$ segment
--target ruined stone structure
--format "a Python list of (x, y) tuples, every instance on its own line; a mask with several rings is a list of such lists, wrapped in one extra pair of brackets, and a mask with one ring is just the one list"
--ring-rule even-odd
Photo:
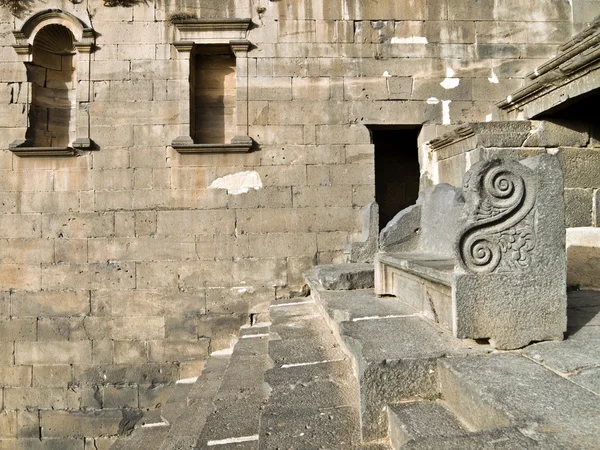
[[(420, 188), (445, 182), (458, 186), (473, 163), (498, 156), (520, 159), (543, 153), (556, 153), (565, 173), (566, 226), (583, 228), (566, 234), (575, 250), (573, 264), (592, 261), (597, 220), (598, 142), (591, 120), (535, 103), (575, 55), (593, 51), (596, 30), (560, 48), (600, 13), (600, 0), (443, 0), (377, 1), (273, 0), (27, 1), (0, 1), (0, 230), (0, 379), (1, 385), (0, 448), (108, 449), (116, 435), (128, 432), (144, 411), (164, 403), (177, 380), (198, 376), (209, 353), (226, 349), (241, 325), (266, 315), (270, 303), (303, 285), (302, 273), (315, 265), (371, 258), (374, 236), (399, 210), (416, 202)], [(594, 275), (573, 270), (568, 283), (595, 287)], [(589, 59), (571, 68), (569, 81), (591, 68)], [(502, 119), (547, 119), (496, 125)], [(573, 92), (564, 87), (553, 106)], [(541, 66), (560, 53), (554, 65)], [(425, 143), (451, 131), (444, 139)]]
[(493, 347), (505, 349), (521, 348), (533, 341), (561, 340), (567, 326), (565, 235), (562, 173), (556, 156), (541, 155), (518, 162), (495, 159), (478, 162), (465, 174), (464, 189), (456, 189), (439, 183), (417, 208), (421, 209), (420, 242), (410, 253), (378, 253), (375, 261), (376, 279), (375, 290), (378, 295), (394, 295), (413, 306), (436, 323), (450, 330), (458, 338), (489, 339)]

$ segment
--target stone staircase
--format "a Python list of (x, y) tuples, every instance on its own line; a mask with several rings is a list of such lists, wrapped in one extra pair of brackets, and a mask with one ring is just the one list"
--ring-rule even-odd
[[(269, 321), (241, 329), (236, 345), (229, 354), (212, 354), (196, 382), (178, 385), (158, 415), (144, 418), (131, 436), (118, 439), (111, 450), (350, 449), (373, 450), (396, 449), (600, 449), (600, 322), (595, 317), (600, 311), (600, 293), (573, 293), (569, 311), (570, 335), (567, 341), (538, 343), (521, 350), (499, 351), (475, 341), (455, 339), (449, 332), (422, 318), (413, 308), (394, 298), (376, 297), (371, 289), (325, 289), (313, 273), (306, 275), (311, 297), (279, 299), (271, 304)], [(352, 276), (344, 275), (345, 285)]]
[[(577, 326), (566, 341), (539, 343), (516, 351), (498, 351), (485, 344), (455, 338), (448, 332), (423, 319), (416, 310), (395, 298), (376, 297), (370, 289), (345, 291), (324, 289), (315, 272), (307, 276), (311, 294), (333, 332), (353, 363), (360, 391), (362, 441), (396, 449), (583, 449), (600, 448), (600, 324), (594, 317), (600, 310), (600, 293), (573, 293), (570, 298), (569, 323)], [(585, 378), (579, 375), (584, 370)]]
[(144, 417), (130, 436), (120, 438), (112, 446), (110, 450), (186, 450), (212, 448), (216, 445), (221, 450), (232, 448), (247, 448), (236, 443), (251, 443), (258, 440), (259, 410), (265, 401), (266, 395), (263, 384), (263, 375), (267, 367), (267, 345), (269, 333), (268, 324), (258, 324), (252, 328), (242, 327), (238, 340), (232, 349), (213, 353), (209, 358), (202, 373), (195, 382), (178, 383), (172, 394), (159, 412)]
[(211, 355), (200, 377), (193, 384), (179, 384), (159, 413), (144, 417), (130, 436), (120, 438), (110, 450), (172, 450), (289, 449), (331, 448), (360, 449), (360, 424), (358, 406), (358, 387), (352, 373), (352, 365), (325, 323), (312, 299), (303, 298), (278, 300), (271, 306), (270, 321), (250, 327), (243, 327), (231, 352)]

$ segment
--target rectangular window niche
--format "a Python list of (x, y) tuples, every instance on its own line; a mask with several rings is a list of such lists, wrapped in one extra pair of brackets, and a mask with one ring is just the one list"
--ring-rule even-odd
[(247, 92), (248, 88), (247, 55), (250, 43), (246, 38), (251, 19), (185, 19), (174, 22), (178, 40), (173, 43), (179, 62), (179, 79), (188, 86), (180, 92), (179, 136), (172, 141), (171, 146), (180, 153), (214, 153), (247, 152), (251, 150), (254, 141), (248, 136), (248, 111)]

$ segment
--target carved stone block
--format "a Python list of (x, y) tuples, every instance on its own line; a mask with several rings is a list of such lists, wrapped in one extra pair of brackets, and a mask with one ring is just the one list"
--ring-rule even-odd
[(537, 340), (562, 339), (566, 326), (566, 265), (563, 187), (562, 174), (558, 160), (551, 155), (540, 155), (520, 162), (495, 160), (478, 163), (466, 174), (464, 190), (465, 203), (465, 225), (457, 237), (455, 248), (457, 263), (453, 280), (453, 301), (455, 308), (454, 332), (457, 337), (489, 338), (496, 348), (518, 348)]
[[(375, 259), (375, 288), (378, 295), (394, 295), (416, 307), (426, 317), (444, 327), (451, 329), (457, 338), (488, 339), (493, 347), (507, 349), (523, 347), (533, 341), (561, 339), (566, 328), (566, 270), (563, 178), (558, 158), (545, 154), (519, 161), (494, 159), (477, 163), (465, 174), (462, 193), (445, 187), (444, 192), (457, 192), (447, 197), (453, 204), (434, 208), (436, 194), (421, 198), (423, 211), (436, 209), (439, 213), (425, 220), (425, 214), (421, 218), (422, 239), (417, 249), (407, 253), (379, 253)], [(435, 227), (430, 226), (432, 219), (438, 223)], [(453, 256), (444, 249), (453, 248)], [(431, 286), (435, 286), (435, 296), (431, 292)], [(459, 218), (453, 216), (459, 210)]]

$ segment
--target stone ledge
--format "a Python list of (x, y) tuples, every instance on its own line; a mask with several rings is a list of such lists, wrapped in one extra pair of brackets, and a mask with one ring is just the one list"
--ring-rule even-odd
[(248, 18), (230, 18), (208, 19), (187, 18), (172, 20), (180, 39), (177, 40), (209, 43), (227, 43), (231, 40), (245, 39), (246, 34), (252, 23), (252, 19)]
[(446, 286), (450, 286), (452, 282), (452, 278), (456, 262), (454, 259), (449, 259), (434, 255), (430, 255), (419, 253), (391, 253), (389, 254), (377, 254), (376, 260), (390, 267), (396, 268)]
[(230, 143), (200, 144), (193, 143), (191, 139), (186, 139), (176, 138), (171, 144), (172, 148), (176, 150), (177, 152), (186, 154), (209, 153), (246, 153), (251, 150), (253, 143), (252, 139), (246, 136), (237, 136), (232, 139)]
[(65, 156), (76, 156), (77, 152), (74, 148), (70, 147), (15, 147), (9, 146), (9, 150), (13, 152), (16, 155), (22, 157), (34, 157)]
[(564, 91), (559, 103), (590, 91), (592, 87), (585, 84), (577, 86), (575, 81), (587, 74), (597, 71), (600, 67), (600, 20), (595, 20), (591, 26), (577, 35), (570, 41), (560, 48), (561, 52), (556, 56), (535, 69), (528, 77), (532, 82), (496, 104), (499, 109), (509, 113), (528, 107), (526, 118), (533, 118), (550, 108), (542, 103), (538, 104), (536, 102), (553, 91), (566, 88), (571, 84), (573, 88), (568, 96)]
[(372, 264), (360, 263), (352, 263), (350, 264), (339, 264), (319, 265), (314, 268), (312, 273), (315, 279), (317, 279), (326, 290), (348, 290), (373, 288), (374, 278), (374, 268)]

